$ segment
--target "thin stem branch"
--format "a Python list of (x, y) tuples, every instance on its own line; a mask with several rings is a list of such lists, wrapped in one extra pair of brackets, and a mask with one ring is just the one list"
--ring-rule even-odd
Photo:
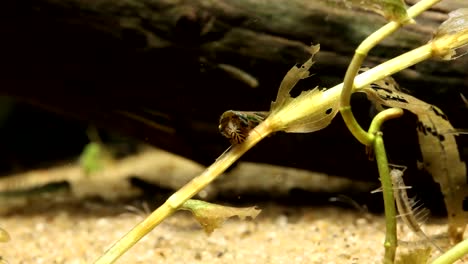
[(382, 133), (377, 131), (375, 138), (373, 147), (374, 147), (375, 154), (379, 172), (383, 195), (385, 212), (386, 224), (386, 232), (384, 246), (385, 248), (384, 263), (394, 263), (396, 252), (397, 245), (396, 224), (396, 211), (394, 199), (391, 179), (389, 174), (389, 170), (387, 158), (383, 140)]
[(404, 24), (412, 20), (416, 16), (432, 6), (441, 0), (424, 0), (419, 2), (408, 10), (408, 16), (407, 20), (401, 21), (391, 21), (369, 36), (359, 45), (345, 75), (343, 85), (340, 102), (340, 111), (344, 121), (350, 131), (356, 139), (366, 146), (372, 145), (373, 140), (373, 136), (365, 132), (355, 119), (350, 106), (350, 101), (351, 95), (355, 86), (355, 78), (357, 73), (369, 51), (384, 39), (395, 31)]
[(378, 113), (373, 119), (370, 126), (368, 134), (375, 134), (379, 132), (383, 123), (388, 120), (398, 118), (402, 116), (404, 112), (401, 108), (388, 108), (390, 109), (385, 109), (385, 110)]
[(340, 101), (340, 112), (346, 125), (355, 138), (363, 144), (367, 146), (371, 146), (374, 139), (372, 135), (369, 134), (360, 126), (352, 113), (350, 102), (353, 89), (353, 85), (355, 77), (362, 63), (366, 56), (361, 54), (356, 53), (353, 57), (352, 61), (348, 68), (344, 78), (343, 87), (341, 94)]
[(375, 134), (375, 138), (373, 146), (381, 182), (384, 202), (386, 225), (386, 233), (384, 245), (385, 249), (384, 263), (393, 263), (395, 258), (397, 245), (396, 224), (396, 212), (395, 203), (393, 195), (393, 188), (391, 178), (389, 172), (389, 168), (383, 139), (381, 129), (381, 125), (387, 120), (400, 117), (404, 113), (402, 109), (398, 108), (390, 108), (378, 113), (373, 119), (369, 129), (369, 134)]
[(255, 129), (251, 131), (246, 139), (242, 144), (234, 145), (222, 155), (209, 167), (200, 175), (192, 180), (167, 199), (167, 201), (131, 230), (123, 237), (119, 240), (98, 259), (94, 264), (107, 264), (115, 262), (117, 259), (166, 218), (174, 213), (181, 205), (200, 191), (213, 181), (231, 165), (241, 157), (247, 151), (272, 132), (268, 122), (261, 122)]
[[(355, 81), (357, 73), (369, 51), (379, 43), (386, 37), (394, 32), (400, 27), (422, 12), (429, 8), (440, 0), (423, 0), (418, 3), (408, 10), (408, 18), (404, 21), (393, 21), (387, 24), (366, 38), (358, 47), (345, 75), (340, 101), (340, 112), (346, 125), (355, 138), (363, 144), (367, 146), (373, 146), (377, 161), (380, 178), (382, 184), (386, 221), (385, 252), (384, 263), (393, 263), (395, 258), (397, 245), (396, 224), (396, 211), (392, 188), (392, 184), (389, 173), (388, 163), (380, 127), (385, 120), (403, 115), (402, 109), (389, 109), (381, 112), (374, 118), (368, 133), (365, 132), (356, 120), (352, 112), (350, 102), (351, 95), (356, 86)], [(432, 48), (429, 52), (424, 54), (427, 56), (432, 56)], [(393, 67), (401, 67), (401, 65), (396, 65), (388, 64)], [(387, 76), (389, 69), (385, 67)]]

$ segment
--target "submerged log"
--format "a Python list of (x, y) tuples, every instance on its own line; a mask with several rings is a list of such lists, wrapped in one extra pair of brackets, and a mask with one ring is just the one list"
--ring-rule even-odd
[[(270, 1), (248, 0), (231, 1), (189, 0), (104, 0), (94, 1), (72, 0), (61, 1), (51, 0), (17, 1), (8, 0), (3, 2), (0, 11), (0, 62), (2, 69), (0, 76), (0, 93), (101, 126), (132, 135), (157, 146), (205, 164), (210, 164), (229, 144), (217, 131), (218, 118), (225, 111), (231, 109), (239, 110), (266, 111), (276, 94), (279, 83), (291, 66), (308, 58), (307, 49), (310, 43), (321, 43), (321, 51), (313, 68), (314, 76), (303, 82), (306, 89), (318, 85), (327, 87), (340, 83), (355, 48), (365, 37), (385, 23), (379, 16), (363, 11), (345, 9), (332, 0), (286, 0)], [(367, 158), (361, 145), (353, 140), (338, 116), (329, 128), (313, 134), (280, 134), (267, 139), (245, 157), (245, 159), (322, 171), (352, 177), (377, 180), (375, 168)], [(468, 55), (455, 61), (445, 62), (432, 60), (415, 66), (396, 75), (397, 81), (419, 98), (439, 106), (446, 112), (457, 127), (467, 127), (459, 94), (464, 91), (468, 96)], [(371, 66), (426, 43), (437, 26), (448, 17), (446, 13), (467, 4), (462, 0), (446, 0), (417, 19), (417, 24), (405, 26), (369, 54), (366, 64)], [(414, 162), (418, 153), (413, 118), (394, 125), (395, 137), (388, 139), (392, 162), (407, 160)], [(369, 123), (368, 104), (355, 110), (365, 123)]]

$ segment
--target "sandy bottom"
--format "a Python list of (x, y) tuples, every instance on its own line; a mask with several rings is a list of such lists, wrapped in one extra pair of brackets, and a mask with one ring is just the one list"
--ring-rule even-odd
[[(254, 221), (242, 221), (236, 218), (230, 219), (219, 229), (207, 236), (189, 212), (180, 212), (167, 219), (121, 258), (117, 263), (224, 263), (380, 263), (383, 255), (384, 221), (382, 216), (364, 214), (345, 209), (329, 207), (293, 207), (268, 203), (258, 205), (264, 210)], [(131, 203), (106, 203), (89, 201), (35, 202), (30, 206), (22, 207), (0, 217), (1, 226), (10, 233), (11, 241), (0, 245), (0, 255), (10, 263), (92, 263), (114, 242), (144, 218), (145, 212), (131, 212), (125, 207)], [(427, 233), (434, 234), (444, 233), (443, 219), (436, 220), (424, 226)], [(402, 239), (415, 241), (419, 239), (403, 228)], [(132, 202), (138, 207), (142, 208), (142, 202)], [(410, 245), (421, 246), (421, 242), (415, 242)]]
[[(82, 168), (75, 164), (54, 168), (31, 171), (0, 180), (0, 190), (33, 187), (44, 183), (66, 181), (70, 184), (71, 191), (63, 193), (52, 192), (45, 196), (29, 194), (15, 198), (0, 196), (0, 226), (9, 232), (12, 241), (0, 244), (0, 256), (9, 263), (30, 263), (35, 264), (48, 263), (92, 263), (114, 243), (144, 218), (150, 210), (144, 210), (144, 202), (134, 198), (138, 195), (128, 181), (129, 175), (135, 175), (158, 186), (171, 189), (177, 189), (205, 168), (199, 165), (159, 150), (151, 150), (129, 158), (115, 162), (90, 177), (84, 174)], [(164, 221), (121, 258), (117, 263), (209, 263), (238, 264), (258, 263), (262, 264), (299, 263), (382, 263), (384, 234), (384, 216), (366, 214), (361, 211), (332, 207), (335, 203), (324, 203), (320, 206), (296, 206), (291, 202), (287, 205), (281, 205), (271, 202), (265, 197), (265, 202), (245, 204), (245, 206), (259, 206), (263, 211), (255, 220), (243, 221), (236, 218), (230, 219), (208, 237), (189, 212), (179, 212)], [(215, 197), (217, 192), (244, 195), (243, 193), (278, 193), (280, 197), (287, 195), (290, 190), (298, 186), (312, 192), (327, 191), (333, 193), (345, 189), (366, 192), (371, 186), (346, 179), (339, 180), (327, 175), (318, 175), (303, 171), (256, 164), (244, 164), (231, 171), (229, 176), (216, 181), (206, 196)], [(427, 242), (422, 241), (403, 225), (399, 225), (399, 239), (410, 242), (400, 244), (398, 255), (421, 248), (430, 248)], [(431, 219), (423, 228), (430, 236), (446, 234), (446, 219)], [(160, 202), (148, 202), (153, 209), (169, 195), (157, 191), (151, 191), (152, 198)], [(447, 238), (443, 238), (436, 243), (445, 249), (449, 247)], [(90, 199), (98, 194), (101, 200)], [(404, 263), (424, 263), (415, 260)], [(439, 252), (433, 251), (435, 257)]]

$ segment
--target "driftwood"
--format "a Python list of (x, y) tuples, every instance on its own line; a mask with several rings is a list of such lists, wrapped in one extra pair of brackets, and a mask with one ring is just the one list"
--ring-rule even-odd
[[(0, 62), (2, 69), (0, 76), (0, 93), (12, 96), (45, 108), (135, 136), (154, 145), (209, 165), (229, 144), (217, 131), (217, 119), (226, 109), (267, 111), (283, 76), (292, 65), (303, 61), (308, 57), (307, 48), (311, 43), (321, 43), (321, 51), (313, 68), (315, 75), (304, 82), (307, 89), (318, 84), (325, 87), (340, 83), (355, 48), (367, 35), (385, 23), (381, 17), (364, 11), (345, 9), (334, 1), (286, 0), (271, 1), (249, 0), (228, 1), (192, 0), (104, 0), (94, 1), (72, 0), (50, 0), (18, 1), (8, 0), (3, 2), (0, 11)], [(244, 159), (325, 171), (335, 174), (377, 180), (375, 169), (367, 159), (363, 148), (351, 137), (338, 116), (330, 127), (312, 135), (288, 134), (276, 135), (268, 139), (247, 155)], [(464, 127), (463, 104), (459, 96), (460, 92), (468, 91), (468, 55), (455, 61), (443, 62), (434, 60), (422, 63), (395, 76), (398, 82), (419, 98), (441, 107), (449, 116), (456, 127)], [(438, 25), (447, 17), (447, 12), (467, 5), (464, 0), (446, 0), (417, 19), (417, 24), (407, 26), (386, 40), (371, 53), (366, 63), (372, 65), (400, 54), (427, 42)], [(396, 132), (395, 139), (388, 139), (392, 162), (416, 161), (418, 152), (413, 117), (394, 125)], [(368, 119), (369, 107), (365, 105), (356, 110), (364, 119)], [(244, 80), (243, 72), (255, 78), (259, 85)]]

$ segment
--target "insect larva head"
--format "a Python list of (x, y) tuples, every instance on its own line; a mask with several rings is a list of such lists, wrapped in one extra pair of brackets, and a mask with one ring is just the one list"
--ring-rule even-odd
[(233, 111), (227, 111), (221, 116), (220, 121), (219, 130), (222, 135), (230, 140), (231, 144), (237, 144), (242, 143), (245, 139), (250, 129), (248, 121), (245, 120), (242, 115), (237, 112)]
[(390, 172), (390, 175), (396, 177), (402, 177), (404, 173), (402, 170), (398, 169), (394, 169), (396, 168), (392, 169)]
[(390, 172), (390, 174), (392, 181), (397, 182), (398, 182), (402, 181), (403, 173), (403, 171), (398, 169), (392, 169)]
[(229, 136), (233, 126), (232, 121), (235, 116), (234, 112), (232, 111), (225, 111), (220, 118), (219, 125), (219, 129), (220, 133), (227, 137), (229, 137)]
[(227, 111), (221, 116), (220, 121), (219, 129), (222, 135), (229, 139), (232, 144), (237, 144), (243, 142), (251, 130), (252, 130), (261, 122), (265, 119), (268, 113), (266, 112), (251, 112), (233, 111), (229, 110), (231, 111)]
[(231, 134), (230, 140), (231, 144), (238, 144), (242, 143), (245, 139), (246, 138), (246, 134), (243, 133), (238, 130), (237, 130)]

